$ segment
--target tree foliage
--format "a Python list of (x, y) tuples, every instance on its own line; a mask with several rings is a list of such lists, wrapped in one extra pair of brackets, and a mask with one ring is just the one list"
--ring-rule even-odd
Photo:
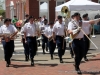
[(4, 16), (2, 17), (5, 18), (5, 10), (0, 10), (0, 15)]

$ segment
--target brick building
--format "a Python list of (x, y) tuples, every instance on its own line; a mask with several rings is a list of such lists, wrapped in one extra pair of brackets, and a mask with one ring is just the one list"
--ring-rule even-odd
[[(42, 4), (44, 2), (48, 3), (48, 13), (47, 14), (48, 18), (50, 21), (55, 19), (55, 8), (56, 6), (68, 1), (70, 0), (7, 0), (5, 1), (6, 5), (6, 17), (11, 18), (13, 18), (14, 15), (16, 15), (18, 19), (24, 19), (26, 13), (27, 14), (32, 15), (36, 18), (38, 18), (40, 15), (40, 4)], [(91, 1), (97, 2), (100, 0), (93, 0)]]

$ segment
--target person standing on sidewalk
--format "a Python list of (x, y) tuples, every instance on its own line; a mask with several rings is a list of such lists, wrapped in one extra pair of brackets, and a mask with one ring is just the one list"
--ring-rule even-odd
[(47, 19), (45, 19), (44, 22), (43, 26), (42, 24), (40, 28), (42, 36), (42, 44), (43, 54), (45, 54), (45, 43), (46, 45), (46, 51), (48, 51), (48, 38), (44, 36), (45, 34), (44, 33), (45, 29), (50, 25), (46, 24), (48, 23)]
[[(60, 63), (64, 63), (63, 62), (62, 56), (64, 55), (66, 47), (66, 41), (64, 39), (66, 34), (64, 33), (66, 33), (66, 29), (65, 24), (62, 20), (62, 16), (58, 16), (58, 21), (54, 24), (53, 31), (53, 41), (56, 42), (58, 49), (58, 54), (60, 61)], [(55, 39), (56, 37), (56, 41)]]
[(11, 64), (10, 60), (14, 51), (14, 38), (15, 36), (18, 32), (16, 28), (12, 25), (10, 23), (10, 19), (8, 18), (7, 17), (4, 21), (4, 25), (1, 26), (1, 31), (2, 35), (3, 39), (2, 37), (2, 42), (4, 50), (4, 56), (6, 63), (6, 67), (9, 67), (10, 63)]
[(48, 38), (48, 45), (51, 57), (51, 60), (53, 60), (53, 54), (56, 47), (56, 43), (54, 42), (53, 41), (53, 35), (52, 37), (53, 31), (53, 27), (54, 23), (52, 22), (50, 22), (49, 27), (45, 29), (45, 33), (44, 31), (46, 37)]
[(36, 55), (37, 49), (37, 42), (36, 37), (38, 33), (38, 29), (37, 31), (36, 26), (34, 22), (34, 17), (32, 16), (29, 17), (29, 22), (25, 24), (23, 28), (25, 41), (28, 45), (29, 49), (30, 56), (31, 62), (31, 66), (34, 66), (34, 56)]

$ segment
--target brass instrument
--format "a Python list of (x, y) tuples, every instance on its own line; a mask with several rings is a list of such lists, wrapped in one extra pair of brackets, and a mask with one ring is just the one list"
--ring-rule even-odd
[(67, 18), (70, 18), (70, 12), (67, 6), (63, 6), (61, 10), (62, 15)]
[[(70, 17), (70, 12), (67, 6), (63, 6), (61, 10), (62, 16), (66, 17), (65, 18), (66, 21), (67, 19), (67, 22)], [(64, 43), (65, 39), (63, 39), (63, 45), (62, 49), (64, 49)], [(66, 32), (65, 29), (64, 32)], [(66, 34), (66, 36), (67, 36), (67, 35)]]

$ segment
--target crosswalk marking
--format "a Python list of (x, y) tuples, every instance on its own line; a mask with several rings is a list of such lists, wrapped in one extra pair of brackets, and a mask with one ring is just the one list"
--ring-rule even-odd
[[(15, 39), (14, 44), (15, 42), (15, 51), (13, 55), (24, 55), (24, 51), (23, 44), (21, 41), (21, 37), (17, 37), (19, 38)], [(39, 53), (43, 53), (42, 47), (40, 45), (38, 48), (37, 55)], [(3, 47), (1, 43), (0, 46), (1, 50), (3, 50)], [(57, 53), (58, 52), (57, 47), (54, 52)], [(44, 51), (46, 52), (44, 53), (50, 53), (48, 52)], [(41, 41), (40, 44), (42, 44)], [(65, 51), (68, 52), (68, 50)]]

